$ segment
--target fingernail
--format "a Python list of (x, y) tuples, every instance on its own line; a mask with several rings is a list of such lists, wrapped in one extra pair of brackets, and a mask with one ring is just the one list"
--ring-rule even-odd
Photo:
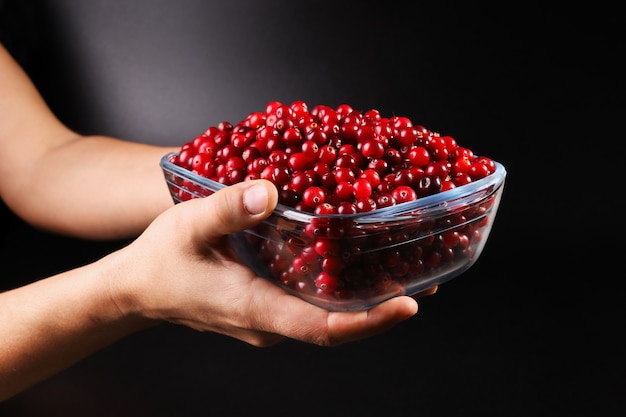
[(243, 202), (245, 210), (250, 214), (255, 215), (263, 213), (267, 207), (268, 195), (266, 188), (262, 185), (255, 185), (244, 191), (243, 198)]

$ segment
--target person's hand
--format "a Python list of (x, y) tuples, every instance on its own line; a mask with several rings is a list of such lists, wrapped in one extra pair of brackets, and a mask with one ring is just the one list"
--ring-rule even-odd
[[(415, 315), (419, 306), (413, 297), (398, 296), (366, 311), (346, 312), (330, 312), (291, 295), (266, 279), (260, 278), (236, 260), (228, 243), (228, 235), (251, 227), (269, 216), (277, 203), (277, 190), (269, 181), (255, 180), (236, 184), (219, 191), (209, 197), (183, 202), (168, 210), (153, 222), (139, 238), (117, 255), (125, 272), (119, 275), (112, 289), (115, 299), (124, 315), (136, 314), (153, 319), (187, 326), (197, 330), (215, 332), (235, 338), (256, 346), (271, 346), (286, 337), (323, 346), (332, 346), (369, 337), (387, 331), (396, 324)], [(428, 295), (436, 292), (436, 287), (421, 294)]]

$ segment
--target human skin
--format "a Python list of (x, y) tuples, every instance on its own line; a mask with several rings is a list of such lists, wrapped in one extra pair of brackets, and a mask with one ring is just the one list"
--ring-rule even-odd
[(137, 236), (159, 213), (173, 205), (158, 163), (160, 156), (177, 148), (148, 145), (104, 136), (83, 136), (69, 129), (57, 119), (26, 74), (0, 44), (0, 146), (0, 153), (4, 156), (0, 169), (0, 195), (9, 208), (33, 226), (53, 232), (89, 239), (117, 239)]
[[(416, 314), (418, 306), (414, 297), (398, 296), (367, 310), (350, 312), (329, 312), (291, 295), (239, 263), (227, 242), (229, 234), (254, 226), (269, 216), (277, 203), (277, 189), (266, 180), (247, 181), (223, 189), (206, 198), (195, 199), (174, 205), (168, 192), (158, 162), (165, 153), (176, 148), (145, 145), (103, 136), (82, 136), (64, 126), (52, 113), (27, 76), (0, 44), (0, 151), (4, 157), (0, 170), (0, 196), (10, 209), (31, 225), (51, 232), (88, 239), (133, 238), (128, 245), (91, 263), (0, 294), (0, 401), (7, 399), (125, 337), (165, 322), (183, 325), (202, 332), (216, 332), (259, 347), (269, 347), (287, 338), (323, 346), (335, 346), (380, 334)], [(437, 291), (435, 287), (419, 295), (428, 295)]]

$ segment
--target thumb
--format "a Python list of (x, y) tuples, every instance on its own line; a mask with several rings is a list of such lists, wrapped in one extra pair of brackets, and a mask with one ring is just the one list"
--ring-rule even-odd
[(200, 212), (204, 219), (208, 219), (211, 226), (210, 233), (211, 237), (217, 238), (252, 227), (268, 217), (276, 206), (278, 199), (278, 193), (275, 185), (266, 180), (259, 179), (241, 182), (221, 189), (210, 196), (202, 199), (198, 202), (201, 206)]

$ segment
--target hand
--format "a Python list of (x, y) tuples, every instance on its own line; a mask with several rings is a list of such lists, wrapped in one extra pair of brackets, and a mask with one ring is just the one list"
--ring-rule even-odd
[[(277, 202), (277, 192), (274, 185), (264, 179), (236, 184), (219, 191), (207, 198), (190, 200), (179, 204), (165, 212), (135, 241), (120, 252), (125, 273), (119, 275), (115, 285), (116, 301), (125, 315), (134, 314), (187, 326), (196, 330), (216, 332), (259, 346), (271, 346), (286, 337), (323, 346), (333, 346), (379, 334), (416, 314), (418, 307), (414, 298), (406, 296), (396, 297), (366, 311), (346, 312), (330, 312), (291, 295), (273, 283), (257, 276), (248, 268), (237, 262), (228, 243), (228, 235), (256, 225), (270, 215)], [(436, 292), (436, 287), (421, 294), (428, 295)]]

